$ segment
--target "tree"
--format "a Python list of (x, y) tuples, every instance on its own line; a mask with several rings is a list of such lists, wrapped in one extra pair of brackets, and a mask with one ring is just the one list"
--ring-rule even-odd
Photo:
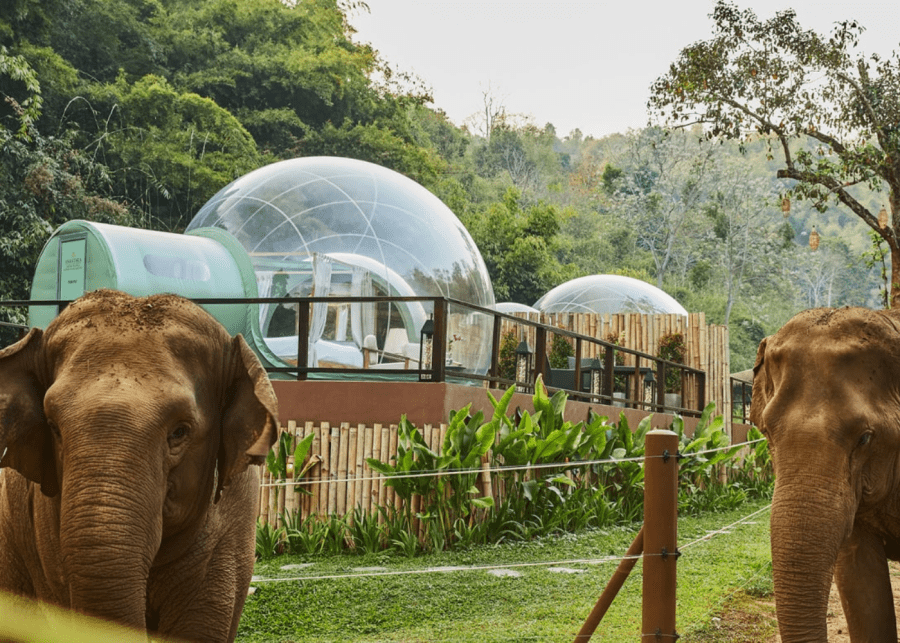
[(708, 261), (718, 267), (725, 296), (724, 324), (729, 324), (733, 307), (740, 296), (745, 283), (770, 279), (771, 258), (793, 240), (781, 233), (776, 219), (772, 219), (771, 196), (772, 187), (767, 181), (750, 177), (749, 167), (721, 158), (713, 175), (714, 190), (709, 196), (704, 209), (710, 224), (708, 237), (713, 243), (707, 245), (713, 250)]
[[(746, 142), (757, 136), (765, 137), (781, 155), (777, 178), (790, 179), (789, 195), (811, 200), (820, 211), (834, 200), (849, 209), (889, 244), (892, 262), (891, 305), (900, 305), (900, 90), (900, 56), (895, 52), (887, 59), (853, 53), (861, 28), (855, 21), (839, 22), (829, 38), (801, 28), (792, 9), (780, 12), (768, 21), (760, 21), (751, 10), (740, 11), (735, 5), (719, 0), (713, 10), (714, 38), (685, 47), (667, 72), (653, 83), (648, 106), (655, 117), (674, 125), (704, 124), (708, 138), (735, 139)], [(861, 200), (864, 188), (886, 189), (891, 221), (882, 229), (877, 214)], [(815, 145), (804, 145), (807, 138)]]
[[(27, 299), (31, 281), (40, 251), (54, 229), (66, 221), (77, 218), (126, 225), (132, 222), (128, 208), (108, 197), (110, 185), (108, 169), (74, 147), (71, 136), (46, 137), (37, 129), (36, 124), (40, 119), (41, 89), (33, 70), (22, 57), (8, 54), (0, 45), (0, 95), (11, 113), (0, 112), (0, 299)], [(24, 310), (5, 309), (1, 314), (3, 321), (25, 322)], [(15, 338), (8, 330), (0, 330), (0, 339), (4, 345)]]
[[(115, 170), (116, 189), (132, 203), (138, 205), (143, 214), (142, 226), (173, 231), (181, 230), (205, 202), (225, 185), (259, 166), (260, 160), (253, 139), (234, 116), (211, 100), (190, 92), (178, 91), (162, 78), (149, 75), (132, 84), (121, 75), (114, 84), (93, 86), (89, 102), (80, 102), (76, 111), (98, 110), (83, 120), (103, 123), (101, 131), (91, 133), (93, 140), (85, 145)], [(99, 117), (105, 114), (110, 116), (104, 121)]]
[(608, 165), (603, 174), (604, 190), (613, 192), (617, 203), (616, 208), (621, 217), (631, 222), (640, 246), (649, 252), (653, 259), (657, 286), (662, 288), (668, 272), (676, 256), (687, 258), (689, 245), (685, 243), (691, 235), (692, 219), (696, 219), (700, 204), (706, 195), (711, 156), (715, 148), (708, 145), (697, 146), (696, 140), (679, 132), (667, 132), (654, 127), (629, 134), (627, 146), (621, 161), (624, 167), (620, 169)]
[(495, 295), (498, 301), (506, 300), (531, 305), (550, 289), (576, 275), (574, 267), (561, 265), (557, 257), (561, 250), (562, 239), (560, 233), (564, 213), (554, 206), (541, 202), (527, 209), (522, 209), (520, 192), (509, 187), (501, 202), (492, 204), (481, 211), (467, 217), (463, 221), (481, 253), (492, 279)]

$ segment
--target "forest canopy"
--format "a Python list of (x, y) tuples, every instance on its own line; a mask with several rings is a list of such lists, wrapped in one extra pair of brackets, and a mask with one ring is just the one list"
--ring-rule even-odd
[[(180, 232), (206, 200), (231, 180), (267, 163), (300, 156), (331, 155), (359, 158), (396, 170), (426, 186), (452, 209), (472, 234), (489, 267), (498, 299), (530, 304), (557, 283), (582, 275), (604, 273), (631, 275), (661, 287), (687, 307), (731, 328), (733, 371), (751, 366), (757, 343), (800, 309), (818, 305), (881, 305), (885, 251), (853, 214), (832, 201), (795, 202), (785, 217), (781, 198), (797, 185), (778, 178), (777, 133), (764, 131), (732, 141), (696, 126), (673, 129), (655, 126), (596, 139), (507, 112), (496, 96), (485, 95), (482, 117), (462, 126), (452, 123), (432, 100), (427, 83), (393, 68), (373, 46), (356, 40), (348, 17), (365, 6), (348, 0), (53, 0), (5, 0), (0, 7), (0, 295), (5, 299), (26, 298), (38, 253), (55, 227), (74, 218)], [(862, 185), (855, 198), (870, 209), (885, 198), (876, 185)], [(817, 139), (799, 135), (790, 142), (795, 155), (816, 155)], [(814, 226), (822, 239), (818, 251), (810, 251), (807, 237)], [(882, 91), (897, 91), (895, 78)]]

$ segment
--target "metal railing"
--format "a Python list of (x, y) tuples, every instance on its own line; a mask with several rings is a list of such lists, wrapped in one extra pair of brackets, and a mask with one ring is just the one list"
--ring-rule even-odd
[[(263, 304), (293, 306), (296, 313), (296, 362), (280, 357), (281, 365), (267, 365), (267, 373), (304, 380), (312, 378), (387, 376), (398, 379), (438, 382), (452, 381), (496, 387), (516, 386), (520, 392), (532, 392), (539, 376), (550, 391), (566, 390), (571, 399), (641, 409), (652, 412), (671, 411), (698, 417), (706, 403), (706, 372), (602, 340), (450, 298), (436, 297), (327, 297), (225, 298), (193, 298), (193, 302), (204, 307), (228, 305), (247, 306)], [(427, 336), (418, 329), (421, 337), (418, 359), (407, 356), (407, 363), (400, 369), (377, 362), (362, 368), (354, 367), (310, 365), (309, 339), (313, 305), (349, 305), (366, 303), (408, 306), (414, 304), (431, 317)], [(451, 324), (458, 318), (483, 318), (478, 326), (490, 334), (469, 340), (470, 344), (489, 347), (489, 358), (480, 366), (456, 364), (450, 357)], [(501, 372), (501, 344), (503, 335), (511, 331), (523, 342), (526, 338), (534, 340), (534, 348), (527, 342), (527, 350), (517, 354), (514, 374)], [(571, 369), (555, 369), (550, 366), (549, 351), (554, 335), (568, 340), (574, 354)], [(65, 300), (0, 300), (0, 310), (9, 307), (55, 306), (61, 309), (72, 302)], [(28, 326), (5, 324), (20, 328), (24, 334)], [(384, 355), (383, 343), (378, 352)]]

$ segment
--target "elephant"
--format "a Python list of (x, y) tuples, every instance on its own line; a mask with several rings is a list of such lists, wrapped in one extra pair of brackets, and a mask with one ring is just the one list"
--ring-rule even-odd
[(0, 466), (0, 590), (44, 601), (153, 633), (182, 640), (233, 641), (249, 587), (254, 561), (259, 471), (278, 433), (277, 399), (264, 369), (241, 335), (233, 337), (210, 315), (190, 301), (170, 294), (138, 298), (108, 289), (88, 293), (67, 306), (45, 330), (36, 329), (0, 353), (0, 450), (5, 450)]
[(849, 307), (812, 309), (798, 314), (777, 332), (761, 341), (755, 362), (750, 419), (768, 438), (776, 479), (771, 515), (771, 546), (777, 617), (783, 643), (827, 641), (826, 614), (832, 579), (837, 585), (852, 642), (897, 643), (896, 617), (887, 561), (900, 559), (900, 312)]

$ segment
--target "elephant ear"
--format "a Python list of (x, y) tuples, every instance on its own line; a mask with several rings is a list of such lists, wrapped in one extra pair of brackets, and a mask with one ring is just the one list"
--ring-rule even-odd
[(762, 418), (763, 412), (767, 404), (771, 387), (765, 367), (765, 355), (768, 338), (764, 338), (760, 343), (758, 350), (756, 359), (753, 370), (754, 376), (751, 396), (750, 421), (755, 425), (764, 433), (767, 432), (762, 422)]
[(240, 334), (232, 339), (233, 378), (226, 388), (222, 421), (222, 432), (218, 460), (218, 479), (215, 496), (215, 503), (219, 500), (223, 489), (250, 466), (264, 464), (267, 453), (277, 438), (278, 428), (277, 399), (264, 368)]
[(56, 472), (52, 438), (43, 410), (43, 401), (46, 388), (41, 379), (39, 372), (43, 353), (43, 332), (33, 327), (26, 337), (0, 351), (0, 452), (2, 456), (0, 467), (11, 467), (29, 480), (41, 485), (42, 492), (49, 497), (59, 494), (59, 486)]

